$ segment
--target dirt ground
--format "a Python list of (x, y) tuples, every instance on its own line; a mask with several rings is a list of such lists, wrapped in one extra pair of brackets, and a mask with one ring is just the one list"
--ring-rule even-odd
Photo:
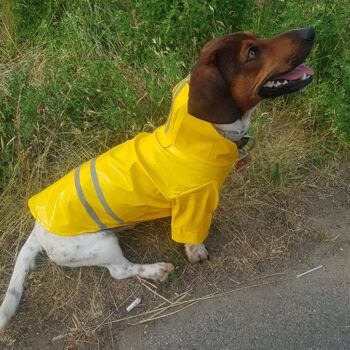
[[(350, 201), (350, 186), (349, 167), (342, 165), (336, 176), (318, 176), (313, 185), (308, 186), (288, 197), (276, 201), (276, 197), (260, 199), (264, 204), (259, 207), (257, 199), (252, 207), (241, 212), (237, 204), (225, 202), (225, 191), (230, 191), (238, 180), (230, 180), (224, 190), (222, 207), (218, 211), (207, 245), (210, 252), (210, 261), (203, 264), (192, 266), (186, 263), (182, 248), (170, 241), (169, 222), (165, 220), (138, 226), (133, 231), (124, 233), (120, 239), (129, 260), (143, 261), (171, 260), (177, 268), (167, 282), (160, 284), (137, 280), (113, 281), (104, 269), (62, 269), (42, 258), (38, 261), (38, 270), (32, 273), (19, 309), (6, 331), (0, 335), (0, 345), (2, 349), (128, 349), (128, 336), (131, 342), (134, 325), (140, 321), (174, 312), (179, 316), (181, 308), (196, 308), (200, 298), (210, 299), (215, 295), (235, 289), (267, 282), (278, 282), (291, 267), (301, 262), (314, 251), (326, 246), (327, 251), (338, 249), (344, 235), (348, 234), (350, 228), (341, 224), (349, 219)], [(129, 314), (124, 309), (137, 297), (142, 297), (142, 303)], [(174, 319), (175, 324), (180, 320), (170, 314), (166, 319)], [(121, 322), (122, 318), (141, 315)], [(151, 324), (160, 325), (162, 321), (151, 321)], [(200, 301), (201, 306), (206, 308), (206, 301)], [(154, 236), (154, 231), (163, 233)], [(263, 277), (272, 275), (272, 280)], [(148, 327), (148, 322), (139, 327)], [(9, 266), (8, 275), (13, 267)], [(249, 288), (245, 293), (251, 293)]]

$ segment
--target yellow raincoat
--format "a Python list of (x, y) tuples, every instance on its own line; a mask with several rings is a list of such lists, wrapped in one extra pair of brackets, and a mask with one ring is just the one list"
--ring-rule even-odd
[(189, 115), (188, 110), (189, 79), (185, 78), (173, 89), (173, 100), (167, 123), (159, 127), (152, 133), (141, 133), (134, 138), (109, 150), (100, 156), (81, 165), (47, 188), (29, 199), (29, 207), (32, 214), (39, 223), (50, 232), (60, 235), (68, 236), (77, 235), (164, 217), (172, 216), (172, 239), (182, 243), (197, 244), (203, 242), (207, 236), (213, 214), (218, 204), (219, 192), (224, 181), (238, 156), (236, 144), (219, 134), (212, 124)]

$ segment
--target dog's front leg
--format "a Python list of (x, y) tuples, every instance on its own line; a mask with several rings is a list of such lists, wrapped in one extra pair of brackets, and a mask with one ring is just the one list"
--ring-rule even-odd
[(188, 258), (189, 262), (193, 264), (195, 263), (202, 262), (208, 259), (208, 252), (204, 244), (185, 244), (185, 251)]

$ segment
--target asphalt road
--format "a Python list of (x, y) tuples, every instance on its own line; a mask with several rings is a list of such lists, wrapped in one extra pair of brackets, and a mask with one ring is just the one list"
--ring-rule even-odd
[[(146, 326), (129, 327), (114, 340), (117, 349), (139, 350), (152, 349), (184, 349), (188, 350), (225, 349), (253, 350), (257, 349), (276, 350), (300, 349), (313, 350), (350, 350), (350, 217), (348, 207), (343, 207), (333, 213), (329, 210), (313, 218), (316, 224), (321, 226), (336, 238), (334, 243), (321, 244), (315, 249), (307, 250), (301, 262), (287, 273), (286, 280), (256, 288), (233, 293), (227, 296), (202, 302), (171, 317), (156, 321)], [(295, 275), (322, 264), (323, 268), (298, 279)]]

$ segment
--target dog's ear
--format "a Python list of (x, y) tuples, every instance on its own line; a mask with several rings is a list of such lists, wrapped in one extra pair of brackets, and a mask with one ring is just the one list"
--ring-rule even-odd
[(242, 114), (239, 110), (233, 99), (229, 83), (223, 75), (220, 55), (223, 50), (222, 46), (215, 40), (214, 40), (205, 45), (201, 53), (200, 60), (191, 73), (188, 109), (189, 114), (206, 121), (218, 124), (226, 124), (235, 122)]

